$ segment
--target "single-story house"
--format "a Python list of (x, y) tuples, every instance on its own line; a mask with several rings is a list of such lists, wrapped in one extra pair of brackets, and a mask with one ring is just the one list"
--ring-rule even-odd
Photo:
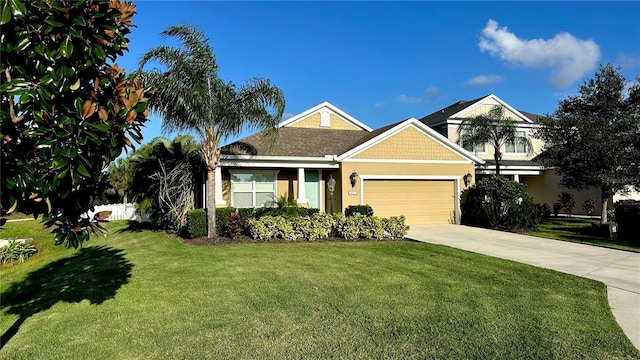
[[(474, 177), (465, 175), (474, 173), (486, 163), (483, 159), (462, 147), (424, 122), (411, 118), (374, 130), (327, 101), (281, 122), (277, 141), (271, 145), (260, 132), (222, 147), (220, 165), (217, 170), (216, 192), (217, 206), (258, 207), (283, 196), (301, 206), (317, 208), (325, 212), (340, 212), (350, 205), (369, 204), (376, 215), (385, 217), (405, 215), (408, 224), (445, 223), (460, 223), (459, 193), (473, 182)], [(335, 182), (333, 194), (328, 188), (332, 178)]]
[[(546, 168), (533, 161), (534, 157), (541, 153), (543, 146), (543, 141), (532, 136), (537, 126), (537, 119), (543, 116), (515, 109), (496, 95), (491, 94), (469, 101), (459, 101), (424, 117), (420, 119), (422, 123), (430, 127), (453, 142), (459, 142), (458, 128), (464, 119), (488, 113), (494, 106), (503, 106), (506, 116), (517, 120), (517, 137), (514, 142), (506, 144), (502, 150), (503, 154), (500, 169), (501, 174), (527, 185), (527, 191), (535, 197), (535, 202), (541, 204), (546, 203), (551, 207), (557, 200), (558, 194), (565, 191), (573, 193), (576, 203), (573, 213), (578, 214), (584, 213), (582, 207), (586, 199), (596, 199), (595, 215), (600, 213), (601, 191), (595, 188), (580, 191), (564, 188), (559, 185), (560, 178), (553, 168)], [(476, 176), (480, 178), (490, 174), (495, 174), (496, 166), (493, 156), (495, 150), (489, 144), (468, 149), (485, 162), (477, 165), (475, 171)], [(530, 142), (533, 149), (527, 147)], [(523, 138), (529, 138), (528, 142)]]

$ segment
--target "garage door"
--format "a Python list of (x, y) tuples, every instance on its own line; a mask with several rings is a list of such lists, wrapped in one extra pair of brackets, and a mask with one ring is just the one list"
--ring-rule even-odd
[(449, 223), (454, 219), (455, 203), (454, 181), (450, 180), (364, 180), (364, 202), (372, 207), (376, 216), (386, 217), (404, 215), (408, 224), (435, 224)]

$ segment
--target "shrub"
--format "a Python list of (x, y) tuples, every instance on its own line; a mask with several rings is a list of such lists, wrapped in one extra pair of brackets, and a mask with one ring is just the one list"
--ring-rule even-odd
[(558, 201), (571, 217), (572, 211), (576, 204), (573, 193), (567, 192), (563, 192), (558, 195)]
[(558, 217), (561, 209), (562, 209), (563, 205), (561, 203), (557, 202), (553, 204), (553, 208), (554, 216), (557, 217)]
[(354, 240), (358, 238), (361, 232), (360, 229), (361, 219), (363, 218), (353, 216), (347, 217), (341, 214), (339, 214), (343, 216), (336, 216), (336, 224), (335, 231), (337, 236), (343, 238), (347, 240)]
[(346, 208), (344, 213), (346, 217), (353, 216), (373, 216), (374, 214), (372, 207), (368, 205), (351, 205)]
[(640, 201), (628, 200), (624, 200), (616, 203), (614, 207), (615, 209), (615, 218), (618, 225), (618, 239), (640, 244), (640, 220)]
[(595, 210), (595, 206), (596, 200), (594, 199), (588, 199), (584, 201), (583, 208), (586, 214), (590, 215), (594, 215), (593, 214)]
[(271, 217), (265, 217), (260, 219), (251, 219), (247, 220), (248, 227), (250, 236), (254, 239), (265, 241), (275, 236), (275, 227), (267, 219)]
[(462, 213), (461, 220), (463, 224), (493, 228), (514, 229), (536, 227), (539, 221), (538, 215), (531, 196), (525, 192), (525, 185), (500, 176), (493, 176), (487, 178), (483, 178), (462, 193), (461, 198), (461, 207)]
[(195, 209), (187, 212), (186, 236), (189, 238), (195, 238), (200, 237), (207, 236), (207, 224), (206, 213), (205, 209)]
[(372, 216), (363, 217), (360, 223), (360, 238), (380, 240), (386, 238), (386, 236), (383, 222), (381, 218)]
[(37, 251), (36, 247), (32, 244), (25, 243), (16, 241), (10, 241), (9, 244), (1, 248), (0, 249), (0, 264), (6, 264), (4, 263), (14, 262), (23, 263), (27, 259), (35, 254)]
[(227, 229), (227, 233), (231, 235), (231, 237), (238, 237), (242, 235), (243, 233), (242, 219), (239, 213), (235, 212), (230, 214), (230, 218), (229, 223)]
[(404, 216), (397, 217), (392, 217), (387, 219), (383, 219), (383, 223), (384, 229), (389, 238), (394, 239), (402, 239), (406, 235), (409, 228), (406, 224), (406, 220)]
[(536, 210), (538, 214), (539, 217), (545, 219), (550, 218), (551, 214), (551, 210), (549, 204), (547, 203), (543, 203), (545, 204), (535, 204)]
[(236, 209), (232, 207), (223, 207), (221, 208), (216, 208), (216, 216), (215, 220), (216, 226), (216, 233), (222, 235), (226, 234), (227, 232), (232, 213), (235, 213)]

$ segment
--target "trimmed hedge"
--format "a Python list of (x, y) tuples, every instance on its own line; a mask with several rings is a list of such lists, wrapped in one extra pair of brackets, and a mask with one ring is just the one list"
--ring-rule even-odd
[(615, 209), (615, 217), (618, 227), (618, 239), (638, 244), (640, 244), (640, 201), (630, 200), (624, 200), (616, 203), (614, 207)]
[(389, 239), (402, 239), (406, 234), (408, 229), (404, 216), (387, 218), (383, 218), (368, 216), (359, 217), (353, 216), (348, 217), (341, 213), (332, 214), (318, 213), (308, 217), (297, 217), (291, 218), (283, 216), (264, 216), (259, 219), (248, 219), (247, 225), (250, 236), (255, 239), (266, 241), (271, 238), (279, 238), (289, 241), (295, 241), (301, 239), (305, 241), (313, 241), (331, 236), (341, 237), (347, 240), (352, 240), (363, 238), (376, 240)]
[(188, 211), (187, 215), (186, 236), (189, 238), (196, 238), (200, 237), (207, 236), (207, 218), (206, 214), (205, 209), (196, 209)]

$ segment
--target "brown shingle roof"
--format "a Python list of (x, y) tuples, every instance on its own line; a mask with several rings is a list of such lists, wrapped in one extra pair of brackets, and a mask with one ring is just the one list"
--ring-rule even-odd
[(469, 101), (459, 101), (447, 107), (437, 111), (418, 120), (429, 126), (436, 123), (447, 120), (449, 117), (462, 110), (487, 97), (488, 95)]
[(284, 127), (279, 129), (278, 139), (274, 145), (270, 146), (263, 133), (258, 133), (222, 147), (221, 153), (225, 155), (244, 155), (277, 156), (318, 157), (341, 154), (364, 142), (362, 140), (370, 136), (372, 132), (357, 130), (342, 130)]
[[(421, 122), (429, 126), (444, 121), (448, 119), (453, 115), (462, 110), (487, 97), (488, 95), (473, 100), (467, 101), (463, 100), (455, 103), (426, 116), (420, 119)], [(542, 118), (544, 116), (523, 111), (517, 110), (522, 114), (529, 118), (531, 121), (536, 122), (538, 118)]]

